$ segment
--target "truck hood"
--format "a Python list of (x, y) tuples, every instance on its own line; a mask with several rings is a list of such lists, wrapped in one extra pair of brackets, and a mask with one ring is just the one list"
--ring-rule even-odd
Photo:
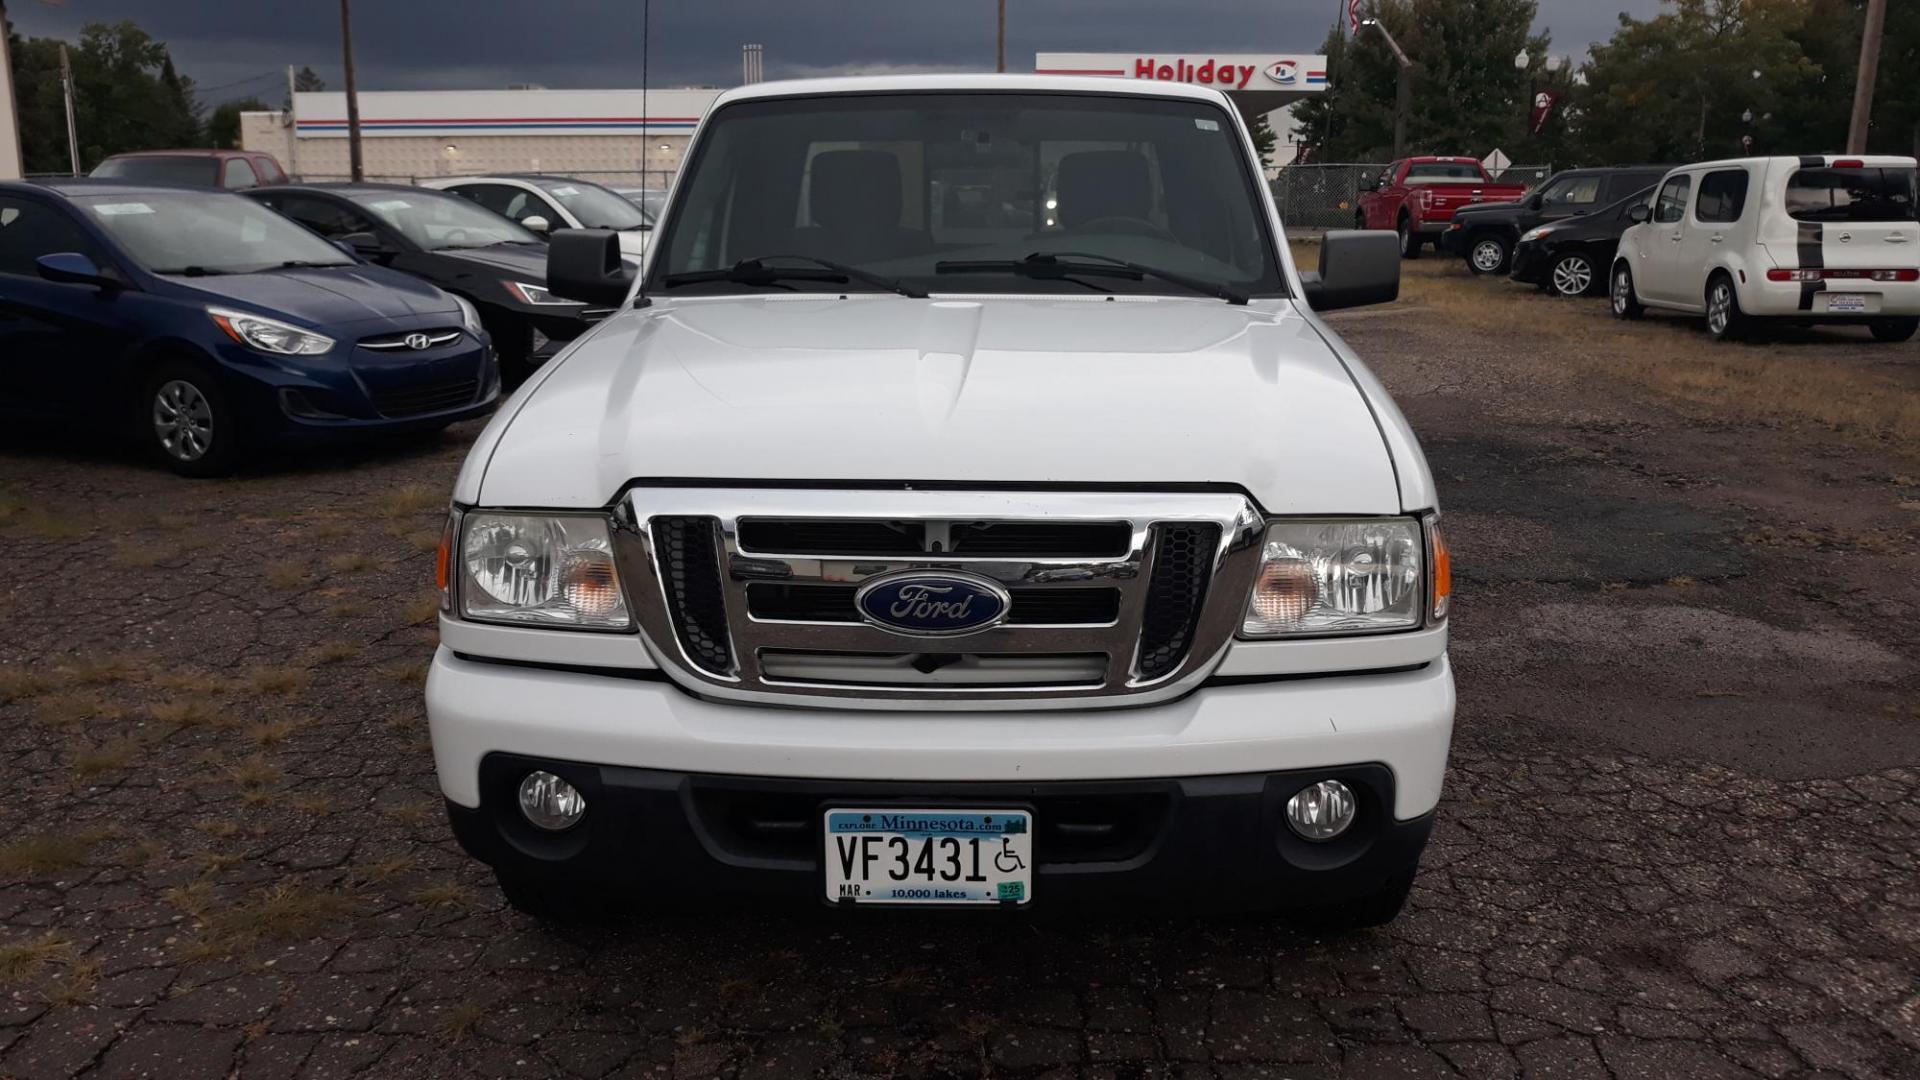
[(1287, 303), (1234, 306), (1207, 299), (1014, 298), (933, 300), (858, 295), (677, 300), (625, 311), (598, 326), (521, 391), (474, 453), (485, 474), (461, 487), (487, 506), (603, 506), (635, 479), (734, 481), (904, 481), (1161, 486), (1211, 484), (1243, 488), (1272, 513), (1396, 513), (1402, 510), (1393, 463), (1367, 398), (1317, 328)]

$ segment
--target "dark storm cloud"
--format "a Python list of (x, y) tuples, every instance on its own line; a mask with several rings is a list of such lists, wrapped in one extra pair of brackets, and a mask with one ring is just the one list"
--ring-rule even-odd
[[(652, 15), (651, 81), (656, 85), (730, 85), (738, 80), (740, 43), (764, 43), (768, 77), (896, 70), (992, 70), (995, 0), (654, 0)], [(641, 7), (635, 0), (544, 0), (503, 4), (489, 0), (355, 0), (354, 18), (356, 62), (362, 89), (489, 88), (528, 82), (557, 87), (631, 87), (641, 79)], [(26, 35), (71, 37), (85, 20), (133, 19), (169, 45), (178, 66), (214, 101), (251, 93), (277, 102), (286, 65), (311, 65), (336, 89), (340, 82), (338, 4), (331, 0), (76, 0), (59, 7), (12, 0), (9, 14)], [(1009, 0), (1008, 67), (1027, 71), (1035, 51), (1309, 51), (1317, 47), (1342, 7), (1334, 0)], [(1577, 54), (1611, 34), (1621, 10), (1643, 17), (1658, 9), (1659, 0), (1541, 0), (1539, 26), (1553, 31), (1557, 51)]]

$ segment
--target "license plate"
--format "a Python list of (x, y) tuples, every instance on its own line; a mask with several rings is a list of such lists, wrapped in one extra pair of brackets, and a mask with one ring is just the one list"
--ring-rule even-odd
[(1867, 313), (1868, 309), (1867, 298), (1864, 294), (1828, 293), (1827, 302), (1827, 311), (1831, 313)]
[(1032, 900), (1032, 815), (1024, 810), (853, 808), (827, 810), (824, 824), (825, 898), (834, 903), (913, 905), (1021, 905)]

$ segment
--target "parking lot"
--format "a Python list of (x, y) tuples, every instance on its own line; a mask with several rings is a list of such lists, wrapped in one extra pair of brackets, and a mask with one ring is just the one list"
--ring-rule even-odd
[(0, 1076), (1213, 1076), (1920, 1077), (1920, 368), (1920, 346), (1875, 344), (1859, 331), (1801, 331), (1768, 346), (1717, 346), (1679, 319), (1615, 324), (1602, 301), (1556, 302), (1431, 257), (1409, 265), (1403, 301), (1330, 319), (1383, 378), (1420, 433), (1441, 487), (1459, 577), (1452, 652), (1461, 696), (1448, 790), (1410, 907), (1390, 928), (1331, 940), (1261, 921), (1150, 916), (867, 919), (814, 910), (727, 912), (552, 933), (511, 912), (447, 833), (419, 695), (433, 640), (432, 556), (447, 492), (476, 422), (432, 442), (346, 458), (269, 462), (231, 481), (183, 481), (71, 433), (11, 432), (0, 446), (0, 536), (13, 562), (0, 600), (5, 789), (0, 794)]

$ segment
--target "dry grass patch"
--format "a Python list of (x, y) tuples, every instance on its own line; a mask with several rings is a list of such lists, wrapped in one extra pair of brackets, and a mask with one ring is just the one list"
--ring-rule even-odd
[(86, 536), (93, 531), (95, 523), (90, 517), (56, 512), (42, 507), (29, 506), (4, 519), (7, 524), (20, 528), (37, 539), (55, 541), (79, 539)]
[(413, 860), (407, 856), (401, 855), (392, 857), (356, 868), (356, 876), (367, 881), (385, 881), (409, 870), (414, 866)]
[(371, 614), (371, 609), (367, 604), (357, 601), (344, 601), (330, 605), (322, 612), (325, 616), (333, 618), (346, 618), (363, 617)]
[(233, 941), (253, 941), (262, 940), (295, 941), (313, 937), (330, 927), (357, 915), (363, 908), (361, 898), (353, 893), (326, 887), (304, 887), (294, 882), (282, 882), (254, 893), (244, 900), (211, 915), (208, 928), (218, 937)]
[(357, 572), (369, 569), (376, 565), (375, 560), (367, 554), (355, 552), (331, 556), (326, 559), (327, 566), (332, 570), (338, 572)]
[(315, 665), (337, 664), (358, 658), (364, 651), (362, 646), (347, 641), (329, 641), (318, 646), (309, 653), (309, 661)]
[(308, 582), (308, 568), (306, 562), (295, 560), (283, 560), (269, 565), (264, 572), (265, 579), (270, 586), (283, 589), (294, 589)]
[(401, 609), (401, 615), (407, 625), (415, 625), (427, 622), (436, 618), (441, 609), (440, 601), (437, 595), (427, 595), (408, 602)]
[(94, 745), (84, 745), (74, 751), (72, 758), (72, 767), (77, 774), (83, 777), (89, 777), (125, 768), (134, 762), (145, 746), (138, 740), (127, 736)]
[(214, 694), (227, 688), (225, 682), (210, 674), (191, 672), (169, 672), (152, 676), (150, 682), (157, 688), (174, 692), (193, 694)]
[(196, 922), (204, 920), (212, 908), (215, 897), (212, 884), (203, 880), (169, 888), (163, 892), (162, 899)]
[(394, 518), (409, 516), (429, 511), (446, 509), (447, 498), (445, 491), (420, 484), (409, 484), (400, 487), (382, 496), (376, 503), (377, 510), (385, 517)]
[(113, 563), (123, 567), (137, 569), (147, 569), (181, 559), (185, 553), (181, 547), (173, 543), (123, 540), (114, 543)]
[(424, 661), (404, 662), (385, 665), (378, 670), (380, 674), (391, 681), (398, 683), (423, 687), (428, 674), (429, 662)]
[(470, 1002), (460, 1002), (450, 1007), (442, 1022), (442, 1030), (450, 1043), (457, 1045), (472, 1031), (486, 1014), (486, 1010), (480, 1005)]
[(98, 686), (126, 681), (142, 674), (143, 666), (133, 659), (125, 656), (107, 656), (80, 660), (58, 667), (57, 672), (66, 682), (86, 686)]
[(53, 682), (41, 673), (18, 667), (0, 667), (0, 704), (23, 698), (31, 698), (51, 688)]
[(1693, 406), (1707, 418), (1784, 426), (1811, 424), (1839, 433), (1911, 446), (1920, 441), (1920, 385), (1913, 377), (1849, 366), (1845, 361), (1822, 362), (1814, 346), (1800, 346), (1801, 351), (1783, 355), (1752, 347), (1713, 347), (1705, 357), (1696, 353), (1679, 360), (1629, 353), (1619, 358), (1616, 370), (1644, 387)]
[(148, 714), (157, 721), (184, 727), (191, 727), (224, 724), (223, 719), (211, 700), (203, 697), (184, 697), (154, 704), (147, 709)]
[(48, 1003), (55, 1006), (75, 1006), (92, 1004), (93, 993), (102, 975), (102, 963), (95, 957), (73, 957), (65, 961), (59, 974), (43, 987), (40, 996)]
[(0, 943), (0, 983), (24, 981), (49, 964), (72, 957), (72, 945), (50, 932), (42, 935)]
[(192, 827), (214, 839), (229, 839), (240, 834), (241, 826), (230, 818), (210, 818), (195, 822)]
[(465, 886), (455, 883), (440, 883), (422, 887), (409, 893), (406, 898), (409, 902), (420, 905), (439, 908), (465, 908), (471, 906), (473, 895), (472, 891)]
[(257, 667), (248, 671), (240, 683), (242, 689), (251, 694), (260, 695), (290, 696), (304, 690), (310, 680), (310, 674), (304, 669), (289, 667)]
[(270, 747), (282, 743), (302, 725), (296, 720), (278, 720), (258, 723), (246, 729), (245, 734), (250, 741), (259, 746)]
[(90, 831), (75, 833), (41, 833), (29, 835), (0, 846), (0, 879), (53, 872), (83, 866), (88, 856), (107, 838), (103, 832)]

